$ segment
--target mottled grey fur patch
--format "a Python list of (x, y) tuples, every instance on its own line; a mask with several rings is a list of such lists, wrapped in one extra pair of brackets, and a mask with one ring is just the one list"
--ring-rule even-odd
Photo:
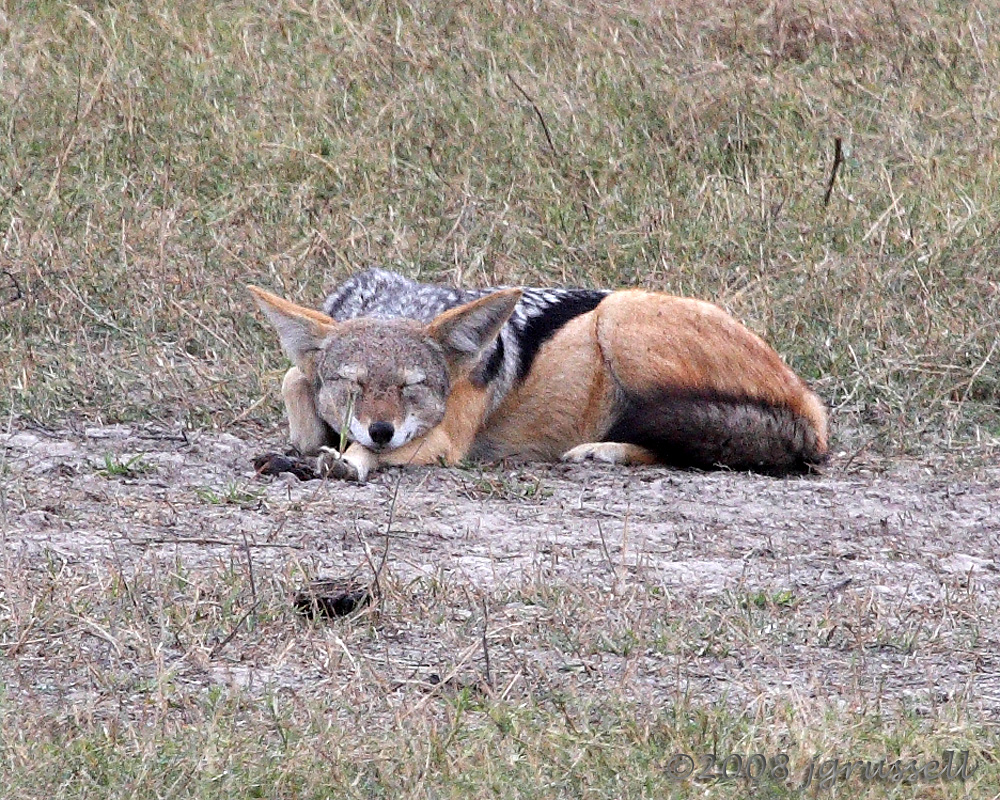
[[(459, 289), (439, 285), (420, 283), (393, 272), (374, 268), (352, 276), (329, 295), (323, 304), (322, 311), (337, 321), (361, 317), (384, 319), (409, 318), (427, 323), (447, 310), (507, 287)], [(554, 327), (535, 324), (546, 312), (581, 300), (583, 309), (596, 304), (610, 292), (601, 290), (532, 288), (524, 288), (522, 298), (499, 337), (503, 341), (501, 367), (491, 383), (494, 388), (491, 412), (497, 407), (517, 380), (524, 377), (541, 342), (531, 340), (539, 331), (547, 338), (568, 320), (560, 318)], [(484, 372), (499, 346), (499, 341), (485, 351), (479, 365), (473, 372), (473, 379)]]
[(446, 310), (476, 299), (496, 290), (492, 289), (461, 290), (444, 286), (419, 283), (396, 273), (379, 269), (370, 269), (352, 276), (328, 296), (322, 306), (322, 311), (337, 321), (361, 317), (384, 319), (408, 318), (427, 323)]

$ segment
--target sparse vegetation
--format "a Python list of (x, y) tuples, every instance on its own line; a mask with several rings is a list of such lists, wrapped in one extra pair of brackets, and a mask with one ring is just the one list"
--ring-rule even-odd
[(514, 502), (523, 502), (547, 496), (547, 492), (540, 477), (530, 473), (519, 471), (502, 473), (492, 470), (484, 470), (480, 464), (468, 464), (467, 469), (471, 476), (469, 481), (460, 489), (461, 495), (476, 499), (502, 499)]
[(253, 506), (261, 504), (264, 494), (263, 488), (241, 485), (235, 482), (231, 482), (220, 490), (209, 487), (203, 487), (197, 490), (197, 497), (203, 502), (216, 505), (227, 504), (242, 506)]
[(139, 454), (129, 457), (119, 458), (109, 453), (105, 453), (101, 466), (97, 468), (97, 472), (107, 478), (119, 477), (126, 478), (135, 477), (150, 471), (155, 468), (143, 460), (143, 455)]
[[(769, 339), (830, 403), (841, 464), (906, 454), (993, 456), (1000, 433), (1000, 138), (1000, 6), (980, 0), (609, 2), (335, 2), (248, 4), (166, 0), (13, 3), (0, 8), (0, 415), (5, 427), (128, 422), (256, 434), (279, 421), (280, 349), (242, 287), (253, 282), (310, 305), (354, 269), (377, 263), (425, 279), (461, 284), (639, 285), (714, 299)], [(73, 519), (61, 498), (38, 501), (46, 481), (78, 479), (111, 514), (132, 514), (128, 481), (166, 480), (168, 469), (114, 453), (75, 476), (13, 474), (0, 454), (0, 792), (23, 798), (282, 797), (801, 797), (786, 785), (669, 780), (671, 754), (794, 753), (797, 775), (815, 754), (936, 759), (944, 749), (968, 749), (983, 765), (972, 781), (899, 786), (855, 784), (850, 796), (954, 798), (995, 796), (997, 733), (970, 711), (971, 689), (923, 700), (884, 700), (892, 670), (875, 677), (862, 666), (877, 652), (904, 659), (964, 651), (994, 659), (996, 602), (968, 587), (907, 615), (868, 586), (821, 598), (776, 580), (751, 582), (721, 600), (678, 598), (625, 569), (623, 553), (596, 539), (602, 570), (576, 582), (553, 570), (568, 554), (554, 541), (521, 586), (489, 587), (438, 572), (412, 584), (385, 570), (386, 612), (320, 625), (296, 619), (287, 593), (315, 564), (282, 540), (271, 510), (282, 493), (236, 482), (155, 494), (154, 513), (113, 518), (108, 559), (84, 564), (49, 546), (49, 518)], [(799, 647), (860, 665), (835, 695), (820, 667), (794, 686), (772, 684), (756, 697), (701, 696), (678, 676), (694, 664), (720, 685), (754, 653), (792, 673)], [(527, 508), (547, 502), (550, 481), (527, 473), (460, 473), (454, 493)], [(269, 532), (195, 558), (192, 543), (225, 514)], [(338, 499), (323, 508), (322, 552), (353, 540), (372, 508), (344, 510)], [(856, 538), (880, 542), (875, 557), (912, 565), (911, 545), (873, 519), (859, 524)], [(25, 543), (8, 538), (7, 520), (29, 508), (40, 536)], [(284, 658), (307, 665), (316, 688), (282, 684)], [(274, 546), (290, 553), (254, 570), (251, 549)], [(289, 491), (286, 515), (316, 509), (315, 497)], [(389, 648), (410, 636), (413, 663), (389, 662)], [(646, 681), (677, 677), (674, 695), (647, 694)], [(826, 203), (837, 138), (845, 156)], [(192, 500), (202, 515), (195, 524), (179, 508)]]
[(761, 589), (740, 600), (740, 607), (747, 609), (770, 609), (793, 608), (796, 604), (796, 598), (793, 592), (787, 589), (770, 592)]

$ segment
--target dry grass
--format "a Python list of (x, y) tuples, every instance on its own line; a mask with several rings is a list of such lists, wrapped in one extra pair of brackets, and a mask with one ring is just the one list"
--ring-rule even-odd
[[(8, 3), (0, 12), (0, 406), (5, 421), (154, 421), (175, 430), (213, 426), (238, 432), (277, 424), (278, 348), (242, 288), (256, 282), (310, 304), (355, 268), (375, 263), (444, 282), (648, 286), (717, 300), (775, 344), (834, 407), (838, 447), (849, 452), (991, 452), (1000, 434), (999, 148), (1000, 11), (987, 2), (580, 2), (358, 3), (60, 2)], [(585, 653), (749, 649), (764, 633), (844, 642), (844, 649), (967, 646), (873, 607), (807, 608), (789, 619), (783, 589), (696, 607), (681, 630), (648, 623), (669, 615), (666, 600), (648, 592), (627, 602), (584, 583), (544, 582), (519, 588), (518, 602), (458, 585), (387, 585), (414, 615), (395, 624), (438, 626), (442, 653), (463, 653), (475, 642), (483, 607), (538, 609), (509, 623), (530, 628), (530, 646), (563, 652), (583, 677), (574, 682), (531, 670), (516, 691), (475, 689), (483, 671), (453, 658), (464, 682), (451, 694), (431, 688), (422, 673), (399, 689), (397, 672), (350, 660), (357, 648), (376, 654), (382, 630), (368, 618), (334, 631), (292, 625), (282, 599), (294, 568), (250, 580), (237, 556), (188, 576), (183, 562), (38, 563), (5, 535), (0, 630), (3, 652), (22, 671), (55, 669), (53, 697), (72, 697), (72, 683), (105, 685), (118, 711), (65, 708), (0, 684), (0, 784), (21, 797), (268, 796), (414, 796), (731, 797), (743, 784), (673, 784), (665, 778), (666, 753), (842, 750), (858, 757), (993, 745), (956, 697), (929, 711), (843, 707), (817, 719), (813, 702), (770, 696), (744, 714), (680, 694), (658, 708), (626, 693), (610, 701), (588, 682)], [(341, 689), (284, 696), (203, 680), (210, 653), (235, 629), (260, 631), (259, 648), (318, 648)], [(507, 482), (490, 474), (462, 479), (468, 496), (528, 503), (539, 490), (531, 475)], [(253, 486), (205, 487), (205, 506), (254, 504)], [(838, 137), (846, 152), (828, 206), (823, 202)], [(137, 465), (109, 458), (107, 481), (130, 479)], [(949, 783), (919, 796), (961, 797), (964, 786)], [(873, 787), (872, 796), (913, 797), (913, 788)], [(764, 797), (794, 795), (775, 783)], [(18, 502), (0, 486), (0, 507)], [(499, 662), (496, 674), (522, 674)]]
[[(253, 280), (309, 303), (361, 264), (380, 263), (420, 276), (464, 283), (514, 282), (653, 286), (717, 299), (772, 340), (833, 404), (846, 447), (871, 439), (889, 449), (993, 442), (997, 431), (997, 193), (997, 16), (986, 3), (755, 3), (543, 4), (530, 12), (498, 3), (226, 6), (158, 2), (12, 7), (0, 21), (3, 49), (0, 231), (4, 288), (0, 367), (7, 389), (0, 402), (14, 414), (48, 422), (70, 413), (108, 420), (150, 418), (222, 425), (276, 417), (271, 369), (280, 364), (274, 342), (256, 319), (241, 286)], [(837, 136), (847, 153), (828, 206), (822, 204)]]

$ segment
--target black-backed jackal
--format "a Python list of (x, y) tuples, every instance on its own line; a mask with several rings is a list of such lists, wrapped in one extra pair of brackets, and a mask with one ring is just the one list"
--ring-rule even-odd
[[(282, 391), (289, 418), (291, 443), (302, 455), (320, 455), (320, 471), (338, 477), (363, 481), (378, 465), (457, 463), (463, 459), (594, 460), (619, 464), (661, 464), (702, 468), (725, 467), (776, 474), (805, 471), (824, 460), (827, 453), (827, 416), (823, 403), (765, 342), (714, 304), (640, 290), (604, 291), (549, 289), (460, 290), (416, 283), (394, 273), (371, 269), (352, 278), (326, 299), (322, 312), (306, 309), (255, 287), (249, 287), (275, 327), (294, 366), (285, 375)], [(333, 449), (343, 432), (350, 445), (342, 455)]]

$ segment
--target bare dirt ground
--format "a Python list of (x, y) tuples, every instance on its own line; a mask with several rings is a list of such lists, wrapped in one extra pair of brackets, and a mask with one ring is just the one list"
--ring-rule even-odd
[[(864, 707), (887, 714), (936, 714), (949, 704), (975, 722), (1000, 721), (1000, 468), (958, 471), (915, 462), (874, 470), (837, 458), (823, 476), (783, 480), (747, 475), (559, 465), (389, 471), (362, 485), (254, 476), (253, 456), (282, 446), (279, 440), (115, 426), (52, 431), (23, 427), (1, 438), (3, 582), (0, 587), (1, 678), (8, 694), (41, 707), (69, 700), (98, 715), (138, 709), (165, 674), (201, 692), (216, 684), (256, 691), (335, 691), (356, 697), (444, 679), (488, 679), (499, 694), (566, 685), (652, 701), (685, 696), (747, 708), (789, 703), (797, 708)], [(379, 610), (358, 621), (303, 622), (290, 607), (289, 594), (309, 578), (354, 574), (370, 579), (386, 548)]]

